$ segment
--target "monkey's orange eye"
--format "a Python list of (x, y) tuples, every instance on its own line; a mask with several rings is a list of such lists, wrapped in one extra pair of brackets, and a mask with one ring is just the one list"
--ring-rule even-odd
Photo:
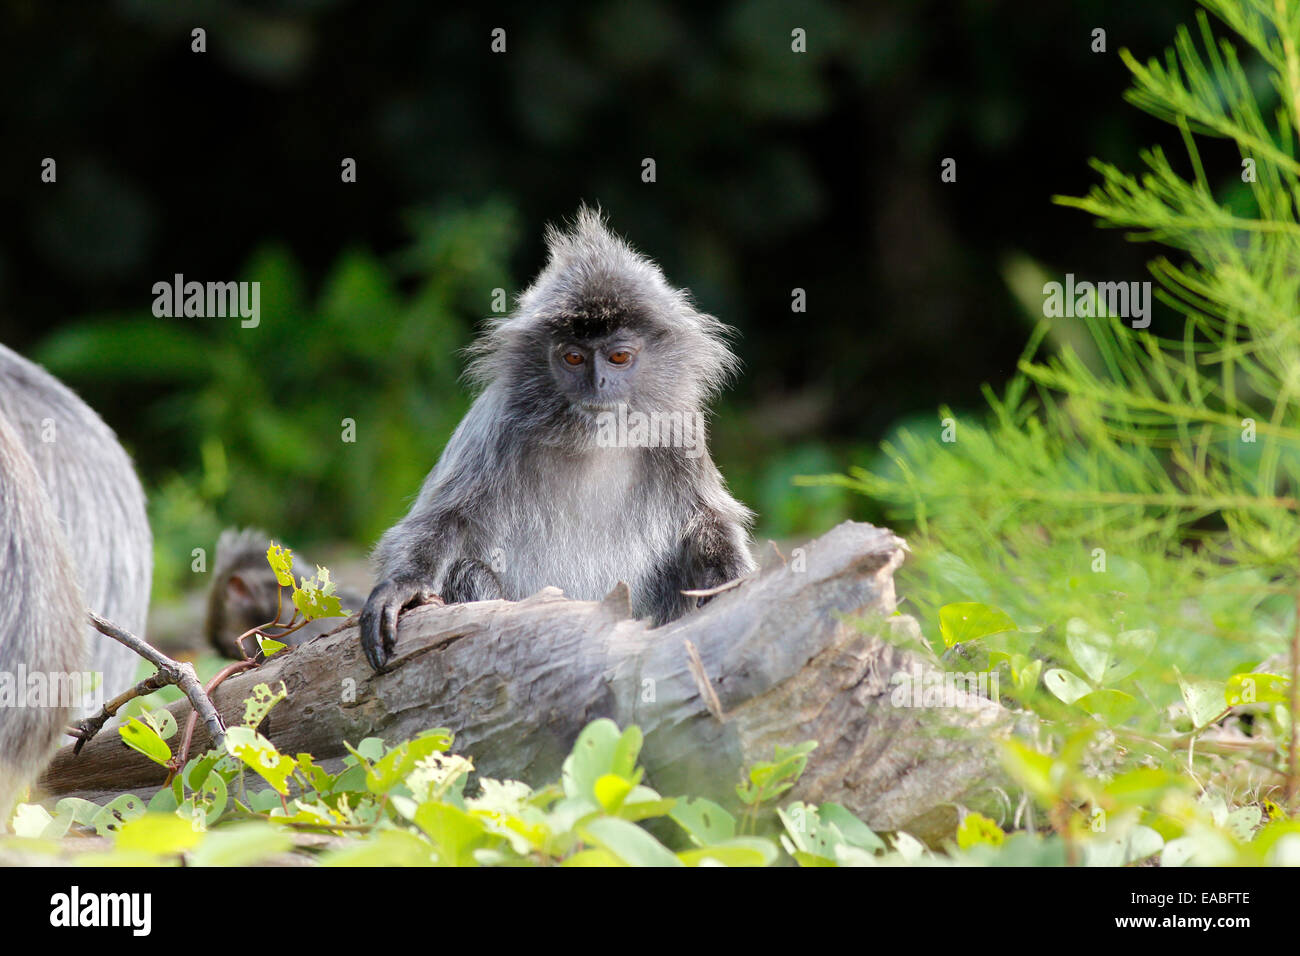
[(581, 352), (575, 350), (571, 350), (563, 354), (563, 359), (565, 363), (571, 366), (577, 366), (583, 364), (584, 358)]
[(628, 350), (617, 350), (609, 354), (608, 359), (610, 363), (618, 366), (625, 365), (632, 359), (632, 353)]

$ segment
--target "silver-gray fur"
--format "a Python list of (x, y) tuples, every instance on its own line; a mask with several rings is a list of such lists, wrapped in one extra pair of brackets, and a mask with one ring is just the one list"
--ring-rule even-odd
[[(0, 415), (8, 419), (33, 463), (61, 525), (73, 559), (85, 606), (138, 636), (144, 637), (152, 575), (152, 540), (146, 513), (144, 493), (128, 456), (109, 427), (77, 395), (43, 369), (0, 344)], [(89, 669), (102, 674), (101, 691), (110, 696), (129, 688), (139, 662), (132, 651), (84, 625)]]
[[(680, 591), (716, 586), (752, 570), (747, 531), (753, 515), (730, 494), (708, 453), (703, 426), (706, 405), (737, 367), (723, 323), (695, 308), (688, 293), (670, 286), (659, 268), (610, 231), (599, 212), (583, 207), (569, 230), (547, 229), (548, 263), (508, 317), (494, 322), (473, 349), (469, 378), (481, 389), (406, 517), (384, 535), (375, 550), (378, 582), (361, 617), (362, 644), (374, 667), (382, 668), (393, 648), (399, 610), (440, 597), (450, 603), (500, 597), (517, 601), (551, 584), (575, 599), (599, 600), (620, 580), (630, 585), (634, 613), (662, 625), (698, 605)], [(602, 442), (600, 422), (621, 408), (623, 413), (699, 422), (698, 447)]]
[[(67, 676), (81, 673), (85, 664), (84, 634), (85, 614), (69, 549), (56, 515), (36, 469), (16, 431), (0, 413), (0, 579), (5, 585), (4, 601), (0, 601), (0, 679), (9, 685), (0, 695), (0, 833), (5, 831), (15, 798), (47, 762), (76, 709), (60, 691)], [(29, 695), (27, 676), (35, 674), (55, 694), (39, 699)]]

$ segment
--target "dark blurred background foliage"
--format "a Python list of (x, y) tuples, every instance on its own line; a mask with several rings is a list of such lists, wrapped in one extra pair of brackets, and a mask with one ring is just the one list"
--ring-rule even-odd
[[(1127, 76), (1114, 51), (1157, 54), (1193, 6), (1183, 0), (1046, 2), (658, 2), (438, 5), (419, 0), (297, 0), (252, 4), (215, 0), (129, 0), (81, 5), (14, 0), (3, 8), (5, 227), (0, 238), (0, 340), (44, 362), (98, 408), (134, 453), (150, 489), (162, 591), (174, 588), (194, 546), (209, 546), (225, 523), (257, 523), (297, 544), (337, 538), (365, 548), (404, 509), (470, 400), (459, 381), (464, 347), (501, 286), (514, 295), (542, 264), (542, 225), (573, 213), (581, 199), (602, 204), (617, 228), (738, 331), (745, 372), (717, 409), (714, 452), (737, 493), (760, 513), (760, 535), (811, 534), (846, 516), (874, 517), (870, 502), (837, 488), (792, 488), (790, 477), (872, 462), (876, 441), (902, 420), (934, 421), (936, 407), (979, 408), (981, 383), (1007, 380), (1030, 329), (1013, 287), (1024, 271), (1144, 279), (1147, 251), (1048, 201), (1051, 193), (1083, 193), (1094, 180), (1088, 156), (1131, 165), (1140, 145), (1169, 141), (1169, 132), (1122, 103)], [(261, 327), (245, 331), (234, 319), (154, 319), (151, 286), (178, 273), (197, 280), (261, 281)], [(58, 185), (38, 181), (43, 157), (58, 159)], [(358, 183), (339, 182), (342, 158), (358, 160)], [(192, 27), (207, 29), (207, 54), (190, 53)], [(957, 183), (940, 182), (941, 158), (957, 158)], [(507, 30), (507, 53), (488, 52), (492, 28)], [(807, 30), (808, 53), (790, 53), (792, 28)], [(807, 290), (808, 313), (791, 314), (792, 288)], [(343, 417), (357, 421), (356, 444), (339, 442)], [(1107, 53), (1089, 52), (1093, 28), (1107, 30)], [(641, 182), (641, 158), (656, 159), (658, 182)]]

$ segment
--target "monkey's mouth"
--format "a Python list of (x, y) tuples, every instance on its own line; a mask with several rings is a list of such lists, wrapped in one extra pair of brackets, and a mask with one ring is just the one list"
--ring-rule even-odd
[(578, 402), (578, 407), (584, 411), (595, 414), (598, 413), (615, 412), (625, 403), (614, 401), (589, 401)]

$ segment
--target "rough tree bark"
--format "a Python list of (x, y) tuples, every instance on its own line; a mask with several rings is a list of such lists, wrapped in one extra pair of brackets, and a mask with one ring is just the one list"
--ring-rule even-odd
[[(414, 609), (402, 616), (393, 668), (381, 676), (370, 672), (354, 626), (317, 638), (225, 683), (213, 697), (228, 723), (238, 723), (243, 701), (256, 683), (285, 681), (290, 696), (273, 711), (268, 735), (283, 753), (310, 752), (322, 760), (343, 756), (342, 741), (377, 735), (393, 741), (442, 725), (456, 732), (456, 750), (471, 756), (480, 774), (541, 784), (558, 777), (562, 761), (584, 725), (599, 716), (642, 727), (647, 782), (666, 795), (701, 794), (731, 805), (741, 766), (772, 757), (775, 745), (816, 739), (819, 743), (790, 799), (840, 802), (878, 831), (902, 829), (933, 843), (951, 832), (961, 805), (1003, 817), (1007, 804), (992, 738), (1011, 731), (1011, 715), (993, 701), (969, 695), (946, 707), (902, 707), (892, 703), (893, 675), (932, 673), (934, 662), (901, 647), (895, 637), (917, 634), (915, 620), (895, 614), (894, 571), (904, 558), (905, 543), (887, 530), (848, 521), (815, 541), (787, 565), (775, 552), (755, 575), (718, 594), (702, 610), (656, 630), (630, 617), (627, 590), (621, 584), (603, 602), (572, 602), (550, 588), (526, 600)], [(161, 769), (128, 749), (110, 731), (90, 742), (79, 756), (61, 750), (41, 781), (47, 793), (98, 798), (119, 792), (151, 793), (162, 783)], [(182, 701), (170, 706), (182, 727), (190, 708)], [(200, 726), (194, 752), (208, 745)]]

